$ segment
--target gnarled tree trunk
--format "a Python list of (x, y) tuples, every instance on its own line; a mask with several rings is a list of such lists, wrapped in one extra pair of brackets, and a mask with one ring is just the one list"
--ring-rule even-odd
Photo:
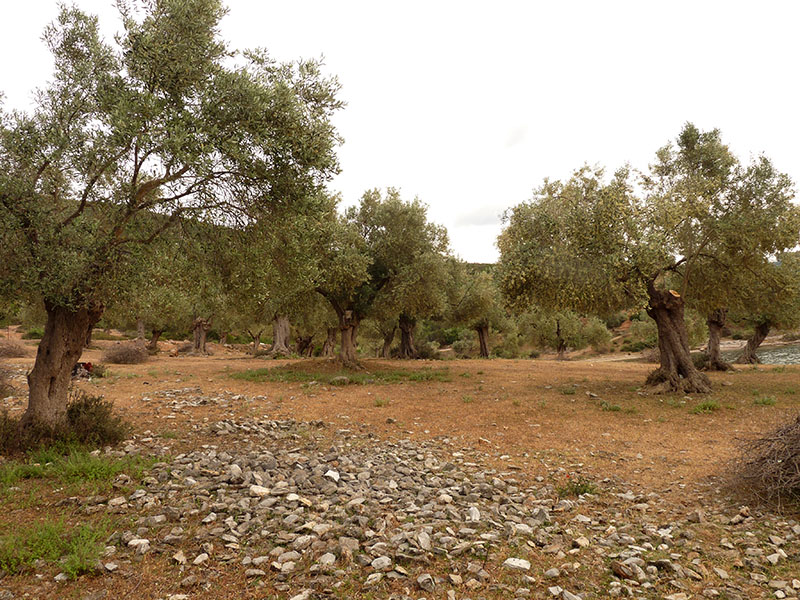
[(396, 326), (391, 328), (391, 330), (384, 334), (383, 339), (383, 343), (381, 353), (381, 358), (387, 359), (391, 357), (391, 346), (393, 342), (395, 334), (397, 328)]
[(332, 357), (335, 353), (336, 339), (338, 331), (338, 328), (334, 327), (328, 327), (326, 339), (323, 345), (321, 355), (324, 357)]
[(158, 341), (164, 330), (152, 328), (152, 335), (147, 346), (147, 349), (152, 352), (158, 351)]
[(400, 358), (409, 359), (417, 358), (417, 352), (414, 341), (414, 333), (416, 325), (416, 320), (411, 318), (404, 314), (400, 314), (398, 322), (401, 333)]
[(759, 323), (755, 328), (753, 335), (748, 339), (745, 347), (741, 355), (737, 358), (735, 362), (741, 364), (758, 364), (761, 362), (755, 352), (767, 336), (771, 328), (771, 322), (767, 322)]
[(489, 358), (489, 329), (488, 325), (480, 325), (475, 328), (478, 335), (479, 345), (479, 354), (481, 358)]
[(66, 421), (66, 412), (72, 368), (81, 356), (86, 341), (93, 327), (102, 318), (103, 306), (96, 306), (74, 310), (58, 306), (45, 302), (47, 317), (44, 334), (39, 344), (33, 370), (28, 374), (29, 396), (28, 407), (22, 419), (22, 427), (41, 426), (51, 428), (62, 427)]
[(353, 310), (343, 310), (339, 312), (339, 317), (341, 337), (340, 353), (339, 357), (342, 364), (345, 368), (352, 369), (360, 369), (361, 365), (358, 360), (357, 355), (357, 332), (360, 320)]
[(207, 319), (198, 317), (193, 320), (193, 348), (192, 353), (197, 354), (207, 354), (206, 346), (207, 334), (211, 327), (211, 319)]
[(226, 331), (224, 331), (220, 333), (219, 343), (222, 345), (226, 345), (228, 342), (228, 337), (229, 333)]
[(291, 352), (289, 348), (290, 326), (290, 322), (287, 315), (277, 315), (273, 320), (273, 343), (270, 349), (270, 354), (274, 355), (289, 356)]
[(312, 357), (314, 348), (313, 345), (314, 334), (304, 336), (297, 333), (296, 338), (296, 346), (297, 352), (300, 356), (307, 357)]
[(145, 323), (143, 319), (139, 317), (136, 322), (137, 334), (137, 340), (145, 340)]
[(647, 378), (646, 385), (659, 387), (660, 391), (690, 393), (706, 393), (711, 391), (710, 380), (694, 366), (690, 354), (687, 332), (684, 319), (684, 302), (680, 294), (672, 290), (666, 291), (657, 289), (653, 280), (648, 283), (649, 305), (647, 311), (648, 315), (655, 320), (658, 332), (658, 343), (660, 358), (660, 367), (652, 372)]
[(251, 355), (256, 356), (260, 347), (262, 330), (258, 330), (257, 332), (253, 332), (248, 329), (248, 333), (251, 337), (252, 342)]
[(707, 319), (707, 324), (709, 332), (709, 338), (707, 348), (706, 356), (702, 369), (710, 371), (727, 371), (733, 369), (732, 365), (722, 360), (720, 352), (720, 345), (721, 333), (726, 323), (727, 313), (727, 309), (718, 309), (711, 312)]

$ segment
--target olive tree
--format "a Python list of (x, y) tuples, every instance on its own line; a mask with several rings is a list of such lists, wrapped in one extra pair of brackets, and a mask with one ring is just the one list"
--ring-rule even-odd
[(742, 353), (734, 362), (748, 364), (755, 364), (760, 362), (756, 352), (772, 328), (785, 329), (796, 328), (800, 323), (800, 256), (794, 252), (779, 255), (775, 261), (770, 263), (771, 273), (755, 281), (748, 289), (748, 295), (744, 303), (745, 309), (739, 313), (733, 313), (733, 319), (753, 327), (753, 333), (748, 339)]
[(476, 271), (470, 265), (457, 261), (452, 261), (450, 267), (451, 278), (448, 289), (448, 320), (455, 324), (469, 327), (477, 334), (480, 358), (488, 358), (490, 354), (489, 341), (490, 327), (503, 328), (506, 318), (499, 289), (491, 273), (484, 271)]
[(448, 253), (446, 230), (427, 221), (427, 207), (417, 199), (409, 202), (402, 199), (398, 190), (389, 187), (384, 194), (379, 190), (370, 190), (363, 195), (359, 204), (349, 208), (343, 216), (332, 218), (318, 253), (320, 270), (317, 291), (329, 301), (337, 315), (341, 332), (340, 360), (348, 367), (357, 367), (356, 339), (359, 323), (376, 310), (377, 303), (397, 306), (402, 314), (403, 306), (409, 311), (402, 322), (409, 344), (417, 316), (430, 310), (433, 304), (423, 297), (425, 281), (435, 279), (431, 272)]
[(147, 254), (151, 242), (184, 217), (229, 224), (251, 210), (300, 203), (338, 168), (333, 150), (339, 141), (329, 119), (338, 106), (336, 80), (323, 78), (318, 63), (278, 64), (263, 50), (234, 54), (218, 36), (218, 25), (225, 12), (219, 0), (161, 0), (143, 4), (142, 13), (126, 2), (119, 2), (124, 28), (113, 44), (100, 39), (97, 20), (75, 8), (62, 8), (57, 20), (46, 29), (44, 38), (53, 55), (56, 68), (51, 82), (38, 92), (31, 111), (1, 114), (0, 135), (0, 256), (5, 265), (3, 287), (43, 302), (48, 315), (45, 330), (29, 380), (30, 397), (23, 424), (63, 425), (71, 367), (79, 357), (87, 334), (116, 295), (129, 285), (133, 253)]
[[(686, 299), (696, 294), (693, 274), (715, 270), (731, 276), (768, 260), (768, 255), (797, 244), (797, 211), (791, 203), (793, 195), (790, 179), (777, 171), (765, 157), (759, 157), (752, 165), (743, 166), (722, 142), (718, 130), (703, 132), (687, 123), (676, 142), (660, 149), (648, 173), (641, 178), (641, 194), (635, 193), (629, 170), (620, 170), (607, 182), (601, 170), (582, 169), (566, 182), (546, 181), (531, 201), (515, 207), (507, 217), (507, 225), (498, 242), (501, 252), (501, 286), (512, 302), (525, 305), (538, 304), (551, 309), (603, 314), (622, 308), (646, 304), (648, 314), (657, 324), (660, 365), (647, 379), (647, 383), (667, 391), (710, 392), (709, 379), (695, 367), (690, 356), (684, 313)], [(775, 229), (763, 228), (774, 220), (764, 218), (765, 212), (783, 215)]]

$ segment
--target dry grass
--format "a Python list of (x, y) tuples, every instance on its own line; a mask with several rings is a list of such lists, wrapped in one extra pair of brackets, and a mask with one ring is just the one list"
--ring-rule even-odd
[(106, 350), (102, 357), (102, 362), (113, 364), (139, 364), (148, 360), (149, 353), (145, 346), (141, 343), (133, 342), (116, 343)]
[(27, 347), (18, 341), (12, 340), (0, 340), (0, 358), (22, 358), (28, 356), (29, 352)]
[(741, 443), (739, 455), (734, 459), (732, 468), (735, 485), (755, 494), (765, 501), (782, 505), (788, 502), (795, 503), (800, 499), (800, 415), (793, 422), (779, 427), (763, 436)]

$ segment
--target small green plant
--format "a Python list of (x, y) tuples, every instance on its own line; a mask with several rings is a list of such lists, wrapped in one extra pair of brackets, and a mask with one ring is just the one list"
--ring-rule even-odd
[(597, 486), (584, 476), (578, 475), (575, 476), (567, 475), (567, 481), (563, 486), (559, 486), (556, 491), (560, 497), (578, 496), (589, 493), (591, 494), (597, 492)]
[(467, 394), (463, 395), (462, 394), (462, 399), (463, 403), (468, 404), (469, 404), (474, 402), (474, 398), (472, 395)]
[(577, 390), (575, 386), (563, 386), (559, 390), (562, 395), (575, 395)]
[(760, 406), (774, 406), (778, 400), (773, 396), (763, 396), (755, 399), (753, 404)]
[(787, 369), (786, 365), (782, 365), (774, 367), (771, 370), (772, 373), (784, 373), (788, 370)]
[(389, 400), (385, 398), (376, 397), (374, 401), (375, 408), (376, 407), (384, 407), (389, 405)]
[(517, 407), (521, 406), (522, 402), (518, 399), (514, 399), (512, 402), (513, 406)]
[(463, 378), (467, 378), (471, 377), (471, 374), (467, 372), (464, 372), (459, 375), (459, 376)]
[(691, 414), (708, 414), (716, 411), (720, 409), (719, 403), (715, 400), (707, 400), (698, 404), (691, 409)]
[(616, 404), (612, 405), (605, 401), (601, 401), (600, 405), (601, 411), (612, 412), (622, 412), (622, 407)]
[(17, 526), (13, 531), (0, 536), (0, 570), (9, 574), (19, 573), (32, 568), (35, 562), (41, 560), (48, 562), (60, 561), (64, 574), (73, 579), (82, 574), (94, 570), (103, 548), (102, 540), (107, 536), (108, 528), (106, 524), (94, 525), (86, 524), (69, 529), (62, 520), (55, 522), (47, 522)]

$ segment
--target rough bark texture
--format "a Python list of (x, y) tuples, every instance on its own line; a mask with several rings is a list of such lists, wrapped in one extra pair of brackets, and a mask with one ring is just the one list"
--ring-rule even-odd
[(684, 319), (684, 302), (680, 294), (671, 290), (667, 291), (656, 289), (654, 281), (649, 281), (648, 286), (649, 302), (648, 315), (655, 320), (658, 332), (658, 342), (661, 366), (648, 376), (646, 384), (655, 387), (664, 392), (706, 393), (711, 391), (710, 380), (694, 366), (690, 354), (687, 332)]
[(416, 325), (416, 320), (411, 318), (404, 314), (400, 314), (398, 323), (401, 333), (400, 358), (409, 359), (417, 358), (418, 356), (414, 341), (414, 333)]
[(153, 328), (152, 331), (152, 335), (147, 346), (147, 349), (152, 352), (158, 351), (158, 343), (159, 339), (163, 332), (163, 330)]
[(290, 354), (289, 344), (290, 330), (290, 322), (287, 315), (277, 315), (273, 321), (273, 343), (270, 349), (270, 354), (286, 356)]
[(755, 352), (770, 332), (771, 325), (768, 321), (757, 325), (752, 336), (748, 339), (745, 347), (742, 353), (735, 362), (741, 364), (758, 364), (761, 362)]
[(335, 352), (336, 341), (338, 330), (338, 328), (334, 327), (327, 327), (327, 336), (322, 348), (322, 357), (330, 357), (334, 356)]
[(297, 352), (300, 356), (307, 357), (312, 357), (314, 348), (313, 345), (313, 340), (314, 336), (313, 334), (305, 336), (297, 334), (296, 337), (296, 346)]
[(396, 330), (396, 327), (394, 327), (383, 336), (383, 344), (381, 352), (381, 357), (386, 359), (391, 358), (391, 346), (393, 342)]
[(228, 337), (229, 333), (227, 331), (223, 331), (220, 335), (219, 341), (221, 345), (226, 345), (228, 342)]
[(488, 325), (482, 325), (475, 328), (478, 335), (480, 358), (489, 358), (489, 329)]
[(357, 357), (357, 332), (360, 320), (353, 310), (337, 310), (339, 321), (339, 327), (341, 334), (341, 339), (339, 359), (344, 367), (350, 369), (360, 369), (361, 365)]
[(193, 348), (192, 352), (195, 354), (207, 354), (206, 346), (207, 334), (211, 327), (211, 319), (199, 318), (195, 318), (193, 322)]
[(28, 375), (29, 395), (28, 407), (22, 419), (22, 427), (39, 426), (54, 428), (64, 426), (66, 419), (66, 411), (72, 368), (81, 356), (86, 340), (92, 329), (102, 316), (103, 308), (99, 306), (72, 310), (45, 303), (47, 317), (44, 334), (39, 344), (34, 367)]
[(143, 318), (139, 317), (136, 322), (137, 334), (137, 340), (145, 340), (145, 324)]
[(727, 371), (733, 369), (732, 365), (722, 360), (720, 352), (720, 342), (722, 329), (726, 326), (727, 312), (725, 309), (719, 309), (712, 312), (707, 318), (707, 324), (709, 332), (709, 337), (705, 359), (702, 368), (709, 371)]

